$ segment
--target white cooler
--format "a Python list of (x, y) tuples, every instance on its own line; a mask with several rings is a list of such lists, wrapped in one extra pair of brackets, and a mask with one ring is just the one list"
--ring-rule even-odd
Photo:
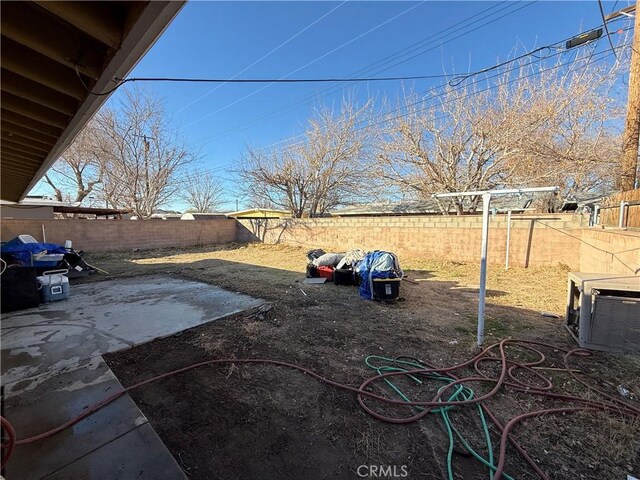
[(37, 276), (38, 288), (40, 292), (40, 298), (43, 303), (47, 303), (67, 299), (69, 296), (69, 280), (65, 275), (69, 270), (56, 270), (44, 272), (42, 276)]

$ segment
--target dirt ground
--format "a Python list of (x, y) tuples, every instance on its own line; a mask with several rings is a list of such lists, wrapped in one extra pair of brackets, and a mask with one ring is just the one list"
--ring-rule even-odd
[[(108, 363), (125, 386), (160, 373), (211, 358), (269, 358), (300, 364), (337, 381), (357, 386), (374, 373), (363, 363), (366, 355), (409, 356), (437, 365), (457, 364), (470, 357), (475, 336), (478, 265), (400, 258), (411, 282), (402, 282), (400, 303), (379, 303), (360, 299), (355, 287), (304, 284), (305, 250), (294, 246), (252, 245), (112, 253), (87, 256), (87, 261), (111, 273), (89, 277), (88, 281), (161, 272), (196, 279), (264, 299), (271, 309), (244, 313), (107, 357)], [(359, 465), (405, 466), (409, 478), (446, 478), (447, 437), (440, 417), (434, 414), (409, 425), (384, 424), (363, 412), (353, 394), (324, 385), (298, 372), (274, 366), (234, 365), (202, 367), (132, 391), (133, 397), (190, 479), (307, 479), (358, 478)], [(624, 419), (583, 413), (572, 415), (533, 419), (517, 427), (514, 433), (541, 468), (553, 479), (625, 479), (627, 474), (640, 475), (640, 423)], [(506, 272), (496, 267), (489, 270), (487, 318), (487, 343), (510, 337), (543, 341), (574, 348), (561, 320), (540, 315), (542, 311), (563, 315), (567, 268), (557, 267), (526, 269), (513, 268)], [(598, 388), (618, 396), (617, 386), (623, 384), (640, 398), (640, 359), (631, 355), (597, 354), (581, 361), (579, 367)], [(503, 420), (554, 402), (508, 391), (491, 398), (490, 407)], [(455, 444), (453, 460), (455, 478), (487, 478), (488, 471)], [(460, 409), (453, 417), (473, 445), (480, 444), (479, 420), (472, 409)], [(509, 450), (506, 472), (517, 479), (538, 478), (516, 452)], [(548, 371), (560, 391), (583, 393), (565, 374)], [(549, 365), (561, 366), (561, 355), (549, 350)], [(495, 446), (499, 433), (490, 429)]]

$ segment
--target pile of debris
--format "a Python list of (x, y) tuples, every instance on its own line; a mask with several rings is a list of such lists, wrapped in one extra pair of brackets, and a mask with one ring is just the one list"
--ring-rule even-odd
[(349, 251), (345, 253), (328, 253), (321, 249), (315, 249), (307, 252), (308, 265), (306, 283), (324, 283), (331, 280), (335, 285), (350, 285), (359, 287), (359, 293), (362, 298), (381, 301), (394, 300), (399, 297), (400, 285), (404, 274), (400, 266), (397, 256), (391, 252), (379, 251), (366, 252), (359, 249)]
[(66, 241), (64, 247), (58, 244), (38, 242), (30, 235), (20, 235), (0, 245), (0, 262), (1, 266), (0, 279), (2, 297), (1, 312), (7, 312), (36, 307), (41, 303), (47, 303), (65, 299), (69, 297), (69, 279), (83, 277), (93, 273), (96, 269), (85, 262), (83, 258), (83, 252), (77, 252), (73, 250), (71, 241)]

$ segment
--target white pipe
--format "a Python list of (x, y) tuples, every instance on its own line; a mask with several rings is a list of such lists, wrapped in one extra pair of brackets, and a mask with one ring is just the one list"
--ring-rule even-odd
[(619, 223), (618, 227), (621, 228), (625, 227), (624, 226), (624, 215), (626, 203), (624, 200), (620, 202), (619, 219)]
[(510, 243), (511, 223), (511, 218), (512, 212), (510, 209), (507, 214), (507, 229), (506, 248), (505, 269), (506, 270), (508, 270), (509, 266)]
[(505, 194), (515, 194), (539, 192), (555, 192), (559, 190), (559, 187), (555, 186), (556, 187), (536, 187), (516, 189), (500, 189), (480, 191), (461, 192), (445, 193), (439, 193), (431, 195), (436, 198), (467, 196), (483, 196), (487, 193), (494, 195)]
[(44, 243), (46, 243), (46, 238), (45, 225), (43, 224), (41, 225), (42, 231), (43, 244)]
[(433, 194), (432, 197), (439, 198), (469, 196), (482, 196), (483, 206), (483, 216), (482, 237), (481, 258), (480, 281), (479, 295), (477, 345), (480, 349), (484, 342), (484, 323), (486, 284), (488, 237), (489, 212), (491, 196), (496, 195), (518, 194), (538, 192), (555, 192), (559, 191), (559, 187), (555, 186), (553, 187), (538, 187), (515, 189), (505, 189), (465, 192), (450, 192)]
[(490, 209), (491, 193), (487, 192), (482, 194), (483, 210), (482, 238), (481, 253), (480, 278), (478, 313), (477, 342), (478, 348), (482, 348), (484, 341), (484, 321), (485, 307), (486, 285), (487, 258), (488, 242), (489, 213)]

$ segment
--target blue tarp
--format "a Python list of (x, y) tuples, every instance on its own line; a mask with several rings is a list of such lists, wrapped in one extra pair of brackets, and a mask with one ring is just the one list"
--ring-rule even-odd
[(373, 279), (378, 278), (402, 278), (403, 274), (396, 256), (391, 253), (383, 251), (374, 251), (367, 254), (363, 260), (359, 263), (357, 268), (361, 281), (359, 289), (359, 293), (362, 298), (369, 299), (373, 299)]
[(18, 260), (24, 265), (31, 265), (31, 261), (32, 255), (45, 251), (49, 254), (63, 254), (67, 253), (64, 247), (56, 244), (48, 243), (24, 243), (17, 237), (0, 246), (0, 251), (3, 255), (7, 254), (12, 256)]

